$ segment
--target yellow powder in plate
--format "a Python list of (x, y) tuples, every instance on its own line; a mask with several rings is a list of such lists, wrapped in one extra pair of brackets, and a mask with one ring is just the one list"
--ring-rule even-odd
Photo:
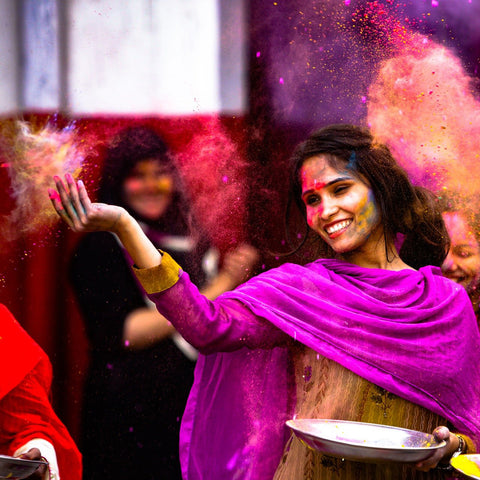
[(480, 479), (480, 455), (460, 455), (451, 459), (450, 463), (455, 469), (459, 471), (465, 475), (471, 476), (471, 478), (476, 478)]

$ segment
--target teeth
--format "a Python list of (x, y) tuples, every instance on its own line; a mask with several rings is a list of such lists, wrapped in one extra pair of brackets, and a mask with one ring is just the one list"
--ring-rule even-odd
[(326, 230), (328, 234), (332, 234), (344, 228), (345, 228), (352, 223), (352, 220), (347, 220), (340, 222), (331, 227), (327, 228), (326, 229)]

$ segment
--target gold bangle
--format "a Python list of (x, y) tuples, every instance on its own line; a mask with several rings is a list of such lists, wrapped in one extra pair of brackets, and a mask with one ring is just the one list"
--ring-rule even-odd
[(464, 454), (466, 453), (468, 448), (467, 445), (466, 441), (464, 439), (461, 435), (456, 434), (456, 435), (459, 440), (459, 446), (456, 452), (453, 453), (457, 453), (457, 451), (460, 451), (460, 454)]

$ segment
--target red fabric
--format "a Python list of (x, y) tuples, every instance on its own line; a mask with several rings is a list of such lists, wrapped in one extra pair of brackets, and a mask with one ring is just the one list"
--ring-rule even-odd
[(0, 398), (4, 397), (21, 382), (24, 377), (28, 374), (44, 355), (40, 348), (31, 338), (19, 324), (10, 312), (5, 306), (0, 304), (0, 365), (2, 365), (2, 377), (0, 383)]
[[(0, 304), (0, 321), (1, 328), (0, 361), (9, 367), (2, 370), (0, 409), (0, 453), (11, 455), (20, 447), (33, 438), (42, 438), (52, 443), (55, 449), (61, 478), (71, 480), (80, 480), (82, 474), (81, 455), (63, 423), (59, 419), (52, 408), (49, 398), (50, 389), (52, 378), (52, 369), (48, 357), (20, 326), (8, 310)], [(4, 385), (11, 386), (5, 389)]]

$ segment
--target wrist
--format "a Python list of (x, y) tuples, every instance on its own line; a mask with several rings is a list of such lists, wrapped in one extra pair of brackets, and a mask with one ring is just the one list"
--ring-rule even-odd
[[(443, 461), (437, 465), (437, 469), (445, 471), (453, 471), (453, 468), (450, 463), (450, 460), (454, 458), (467, 452), (467, 446), (466, 442), (461, 435), (452, 434), (453, 442), (452, 440), (452, 445), (456, 445), (455, 450), (453, 450), (448, 458), (444, 457)], [(456, 438), (456, 442), (454, 442)]]
[(110, 229), (111, 232), (117, 234), (119, 237), (131, 230), (132, 226), (135, 222), (132, 216), (122, 207), (118, 207), (118, 214), (112, 225)]

